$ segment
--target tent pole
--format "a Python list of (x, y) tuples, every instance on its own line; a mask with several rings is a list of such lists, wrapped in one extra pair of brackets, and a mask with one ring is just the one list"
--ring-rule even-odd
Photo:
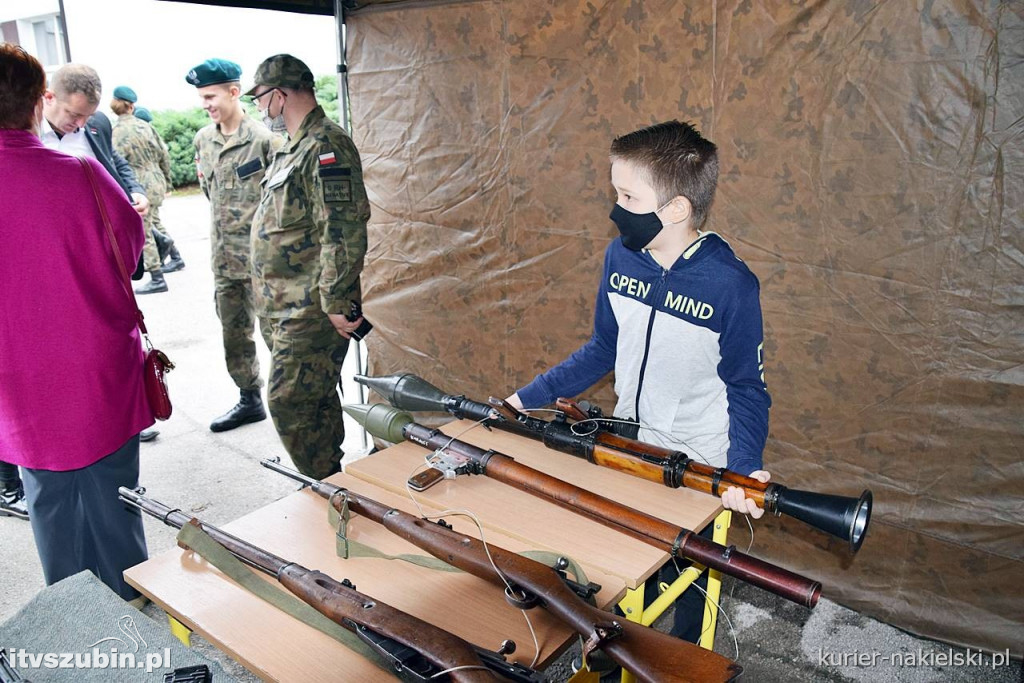
[(347, 36), (343, 0), (334, 0), (334, 13), (338, 37), (337, 46), (338, 93), (340, 124), (351, 136), (352, 132), (349, 105), (348, 77), (347, 68)]

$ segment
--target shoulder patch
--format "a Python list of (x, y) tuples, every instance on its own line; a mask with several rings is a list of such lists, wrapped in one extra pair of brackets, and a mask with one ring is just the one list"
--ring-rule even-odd
[(322, 181), (323, 189), (323, 199), (325, 203), (352, 203), (351, 181), (349, 178), (329, 178)]
[(318, 157), (319, 165), (322, 166), (331, 165), (337, 163), (337, 159), (335, 153), (332, 151), (327, 153), (321, 154)]

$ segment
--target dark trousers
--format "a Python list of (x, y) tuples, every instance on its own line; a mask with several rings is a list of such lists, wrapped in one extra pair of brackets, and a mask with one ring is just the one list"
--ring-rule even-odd
[[(707, 591), (708, 572), (704, 571), (675, 602), (674, 622), (669, 634), (688, 642), (697, 643), (702, 635), (703, 617), (706, 597), (702, 591)], [(684, 560), (668, 561), (658, 572), (650, 577), (645, 584), (644, 604), (646, 609), (659, 595), (658, 583), (670, 584), (678, 578), (680, 573), (676, 568), (676, 564), (683, 570), (690, 566), (691, 562)], [(714, 521), (701, 531), (700, 536), (712, 540)], [(698, 585), (701, 590), (697, 590)]]
[(47, 586), (83, 570), (92, 571), (98, 578), (126, 600), (138, 597), (139, 593), (126, 584), (122, 576), (122, 571), (146, 560), (148, 555), (140, 512), (118, 500), (118, 486), (137, 487), (139, 477), (139, 440), (137, 434), (120, 448), (92, 465), (73, 471), (53, 471), (22, 468), (30, 521)]

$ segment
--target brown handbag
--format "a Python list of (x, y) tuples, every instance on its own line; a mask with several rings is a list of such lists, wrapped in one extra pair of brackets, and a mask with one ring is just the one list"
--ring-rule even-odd
[(86, 159), (78, 157), (91, 184), (115, 259), (123, 280), (124, 287), (136, 311), (138, 327), (143, 337), (146, 348), (143, 377), (146, 394), (154, 418), (165, 421), (171, 416), (172, 408), (165, 375), (175, 367), (165, 354), (152, 346), (144, 321), (144, 317), (137, 304), (131, 285), (130, 277), (125, 265), (105, 206), (100, 195), (93, 170)]

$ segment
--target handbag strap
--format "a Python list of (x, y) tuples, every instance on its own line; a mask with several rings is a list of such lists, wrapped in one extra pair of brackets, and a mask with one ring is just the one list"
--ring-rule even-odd
[(101, 217), (104, 223), (108, 240), (112, 248), (115, 260), (122, 277), (122, 284), (136, 311), (138, 328), (145, 338), (147, 347), (151, 347), (148, 337), (148, 333), (144, 321), (144, 316), (139, 308), (131, 286), (131, 281), (122, 256), (106, 207), (101, 197), (93, 169), (87, 160), (79, 155), (78, 160), (82, 166), (91, 185)]

